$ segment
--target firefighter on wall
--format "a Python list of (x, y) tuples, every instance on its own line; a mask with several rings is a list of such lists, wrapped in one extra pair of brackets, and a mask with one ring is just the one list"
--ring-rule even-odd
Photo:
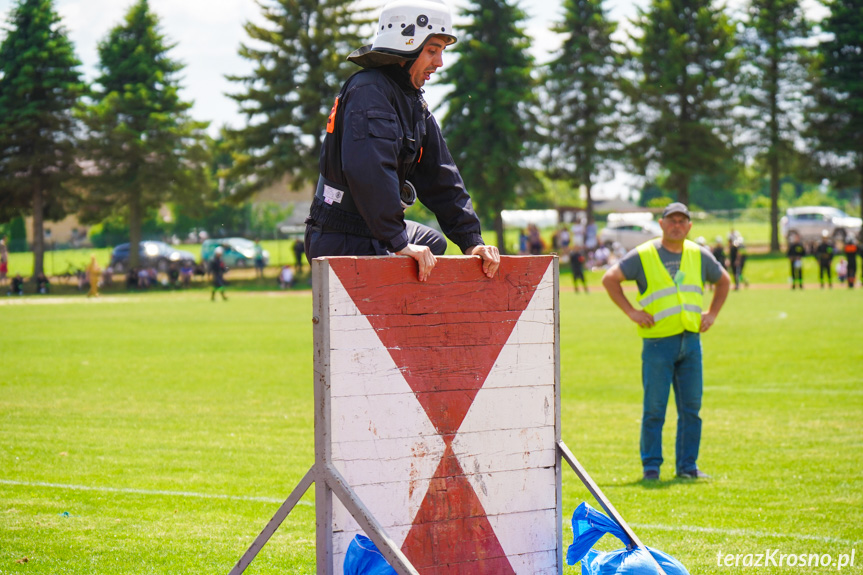
[[(410, 256), (418, 262), (420, 282), (426, 280), (447, 246), (444, 234), (466, 254), (480, 256), (486, 276), (493, 277), (501, 263), (497, 247), (484, 245), (479, 222), (461, 176), (447, 148), (439, 126), (424, 101), (422, 87), (443, 64), (444, 49), (456, 41), (449, 9), (441, 0), (396, 0), (383, 7), (374, 42), (353, 52), (347, 59), (364, 68), (348, 79), (337, 96), (328, 121), (320, 159), (320, 176), (310, 214), (306, 220), (305, 249), (308, 259), (325, 256), (400, 254)], [(404, 210), (417, 199), (435, 214), (443, 233), (404, 218)]]

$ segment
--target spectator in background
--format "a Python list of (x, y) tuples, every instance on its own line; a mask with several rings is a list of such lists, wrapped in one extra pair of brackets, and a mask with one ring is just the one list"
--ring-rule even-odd
[(18, 273), (12, 278), (11, 285), (11, 290), (9, 293), (12, 295), (23, 295), (23, 287), (24, 281), (22, 276)]
[(845, 283), (847, 280), (847, 259), (842, 259), (837, 262), (836, 267), (836, 273), (839, 283)]
[(575, 223), (573, 224), (571, 232), (571, 242), (575, 248), (576, 247), (583, 248), (585, 245), (585, 227), (581, 219), (577, 219)]
[(293, 245), (293, 249), (295, 260), (296, 269), (300, 273), (302, 272), (304, 256), (304, 243), (301, 238), (297, 238)]
[(726, 257), (722, 237), (720, 236), (716, 236), (714, 245), (712, 249), (712, 253), (714, 257), (720, 265), (725, 269), (727, 269)]
[(111, 265), (108, 265), (105, 269), (102, 275), (102, 286), (105, 287), (113, 285), (113, 269)]
[(524, 229), (519, 229), (519, 236), (518, 253), (521, 255), (526, 255), (528, 252), (528, 235)]
[(169, 268), (168, 272), (168, 276), (169, 284), (171, 288), (176, 288), (180, 287), (179, 284), (180, 273), (179, 264), (176, 262), (172, 262)]
[(803, 259), (806, 253), (805, 249), (797, 234), (790, 234), (788, 238), (788, 243), (787, 256), (789, 259), (791, 271), (792, 290), (798, 288), (803, 289), (802, 269), (803, 265)]
[(127, 272), (126, 277), (126, 288), (131, 289), (138, 286), (139, 281), (138, 278), (138, 268), (130, 267)]
[(44, 272), (40, 272), (36, 277), (36, 292), (39, 294), (48, 294), (50, 290), (50, 282)]
[(2, 237), (0, 240), (0, 285), (5, 285), (8, 273), (8, 251), (6, 243), (6, 238)]
[(284, 265), (280, 272), (279, 277), (279, 285), (281, 289), (286, 289), (292, 287), (294, 282), (294, 273), (292, 268), (288, 265)]
[(815, 250), (815, 255), (819, 265), (819, 274), (820, 286), (823, 290), (825, 286), (824, 279), (826, 275), (830, 290), (832, 287), (832, 260), (834, 256), (834, 246), (828, 230), (822, 230), (822, 238)]
[(223, 252), (223, 248), (220, 246), (215, 249), (213, 258), (210, 263), (210, 272), (213, 283), (213, 289), (211, 295), (211, 301), (215, 301), (217, 291), (220, 294), (223, 300), (227, 300), (225, 292), (226, 283), (224, 278), (227, 268), (222, 258)]
[(146, 268), (142, 267), (138, 268), (137, 275), (137, 284), (139, 288), (144, 289), (148, 289), (150, 286), (150, 276), (149, 272)]
[(740, 284), (742, 283), (747, 287), (749, 286), (748, 282), (743, 274), (743, 272), (748, 253), (742, 236), (737, 236), (734, 241), (735, 251), (735, 258), (732, 264), (732, 268), (734, 276), (735, 290), (739, 290)]
[(736, 244), (737, 234), (733, 229), (728, 236), (728, 256), (727, 269), (732, 276), (734, 275), (735, 266), (737, 259), (737, 255), (738, 249)]
[(262, 279), (263, 279), (264, 275), (264, 270), (265, 264), (264, 260), (263, 249), (258, 238), (256, 238), (254, 248), (254, 264), (256, 271), (256, 277)]
[(586, 259), (580, 247), (575, 246), (569, 254), (573, 278), (573, 283), (575, 292), (578, 293), (578, 281), (581, 281), (585, 294), (589, 293), (584, 274), (584, 268), (586, 261)]
[(98, 297), (99, 295), (98, 289), (102, 273), (102, 270), (98, 263), (95, 255), (91, 255), (91, 259), (89, 264), (86, 269), (87, 277), (89, 284), (88, 298), (91, 297)]
[(561, 224), (558, 237), (561, 251), (562, 254), (567, 254), (569, 250), (571, 242), (571, 235), (569, 230), (566, 224)]
[(193, 265), (187, 261), (182, 264), (180, 271), (180, 278), (181, 284), (183, 288), (188, 288), (190, 284), (194, 270)]
[(543, 253), (545, 246), (538, 229), (535, 224), (528, 224), (528, 253), (531, 255), (539, 255)]
[(857, 268), (857, 258), (859, 250), (858, 245), (852, 235), (846, 235), (846, 237), (843, 250), (846, 258), (846, 275), (848, 287), (853, 289), (855, 284)]

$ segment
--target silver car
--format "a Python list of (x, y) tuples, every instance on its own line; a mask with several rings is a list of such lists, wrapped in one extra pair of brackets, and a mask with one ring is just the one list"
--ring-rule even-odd
[(617, 243), (627, 251), (651, 239), (661, 237), (662, 231), (657, 222), (643, 217), (637, 217), (615, 219), (610, 217), (606, 227), (599, 232), (599, 243), (610, 247)]
[(783, 236), (788, 239), (790, 235), (795, 235), (803, 242), (816, 242), (821, 240), (824, 230), (836, 241), (843, 241), (848, 237), (856, 237), (861, 231), (861, 218), (851, 217), (841, 210), (833, 207), (806, 206), (789, 208), (784, 217), (780, 221), (780, 225)]

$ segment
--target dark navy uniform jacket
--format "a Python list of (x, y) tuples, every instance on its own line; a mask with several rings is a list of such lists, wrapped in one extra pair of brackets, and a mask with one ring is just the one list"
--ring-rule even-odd
[[(459, 172), (447, 148), (438, 124), (427, 108), (420, 91), (413, 87), (406, 69), (397, 65), (363, 70), (355, 74), (345, 83), (333, 108), (320, 157), (320, 173), (330, 193), (316, 195), (307, 223), (331, 230), (377, 239), (386, 250), (397, 252), (408, 244), (399, 192), (407, 179), (415, 186), (418, 200), (435, 214), (444, 234), (464, 251), (473, 246), (483, 244), (479, 222)], [(341, 197), (333, 188), (345, 192), (348, 198)]]

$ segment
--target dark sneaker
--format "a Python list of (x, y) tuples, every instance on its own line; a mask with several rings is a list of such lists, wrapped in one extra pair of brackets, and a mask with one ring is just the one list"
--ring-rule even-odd
[(680, 478), (689, 479), (710, 479), (709, 475), (698, 469), (688, 471), (684, 472), (678, 472), (677, 476)]
[(659, 470), (644, 470), (643, 481), (658, 481), (660, 477)]

